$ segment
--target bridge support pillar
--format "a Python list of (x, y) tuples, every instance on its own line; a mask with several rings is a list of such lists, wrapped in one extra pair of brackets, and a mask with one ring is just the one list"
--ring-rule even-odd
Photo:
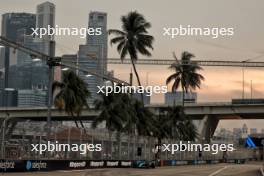
[(215, 131), (217, 127), (219, 120), (217, 117), (210, 115), (205, 115), (203, 119), (201, 121), (198, 127), (199, 140), (202, 142), (209, 143), (210, 143), (210, 139), (212, 138)]

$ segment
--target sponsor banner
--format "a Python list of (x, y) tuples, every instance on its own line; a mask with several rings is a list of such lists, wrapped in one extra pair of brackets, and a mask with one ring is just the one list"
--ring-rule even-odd
[(111, 167), (114, 168), (125, 168), (132, 167), (133, 162), (129, 160), (11, 160), (13, 161), (5, 160), (0, 160), (0, 172), (16, 172), (37, 171), (44, 171), (59, 170), (63, 170), (86, 169)]
[(105, 161), (101, 160), (103, 161), (89, 161), (88, 169), (89, 168), (101, 168), (105, 166)]
[(205, 164), (208, 163), (204, 160), (195, 160), (194, 159), (193, 164)]
[(87, 162), (85, 161), (69, 161), (68, 165), (69, 169), (82, 169), (86, 168), (87, 164)]
[(36, 161), (28, 160), (27, 159), (26, 164), (25, 166), (26, 170), (31, 171), (36, 171), (47, 170), (48, 168), (48, 163), (45, 161)]
[(119, 165), (119, 161), (106, 161), (105, 164), (106, 167), (118, 167)]
[(218, 160), (211, 160), (210, 162), (209, 160), (210, 164), (217, 164), (221, 162)]
[(120, 165), (119, 166), (123, 168), (123, 167), (127, 168), (125, 167), (132, 167), (132, 161), (120, 161)]
[(16, 162), (12, 161), (8, 161), (2, 160), (0, 162), (0, 171), (9, 171), (14, 170), (17, 165)]
[(188, 165), (188, 161), (176, 161), (176, 165)]

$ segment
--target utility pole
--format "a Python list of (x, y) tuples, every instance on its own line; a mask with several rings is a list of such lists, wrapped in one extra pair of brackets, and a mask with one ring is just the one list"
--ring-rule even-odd
[(47, 64), (49, 68), (49, 72), (48, 93), (48, 104), (47, 109), (48, 107), (47, 116), (47, 124), (46, 128), (47, 132), (46, 137), (47, 142), (48, 142), (50, 137), (51, 131), (51, 111), (53, 99), (52, 92), (52, 88), (54, 71), (54, 67), (55, 65), (53, 57), (55, 56), (55, 41), (50, 41), (49, 46), (49, 54), (50, 58), (48, 59)]
[(251, 82), (251, 100), (253, 97), (253, 90), (252, 79)]
[(244, 65), (242, 68), (242, 99), (246, 98), (245, 97), (245, 80), (244, 69)]

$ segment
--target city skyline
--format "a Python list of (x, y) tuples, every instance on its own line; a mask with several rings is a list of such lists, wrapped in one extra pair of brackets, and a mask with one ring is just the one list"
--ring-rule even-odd
[[(179, 9), (172, 11), (168, 4), (156, 2), (153, 4), (154, 8), (150, 9), (146, 8), (147, 4), (144, 0), (139, 7), (136, 3), (128, 2), (129, 6), (113, 11), (113, 5), (101, 1), (88, 3), (84, 1), (80, 1), (81, 3), (72, 4), (72, 2), (66, 4), (60, 1), (49, 1), (56, 5), (56, 24), (63, 27), (67, 26), (72, 27), (88, 27), (87, 20), (89, 11), (103, 11), (109, 14), (109, 18), (108, 29), (115, 28), (120, 28), (120, 16), (132, 10), (137, 10), (141, 13), (144, 8), (144, 16), (153, 24), (150, 32), (155, 38), (153, 56), (150, 58), (172, 58), (172, 52), (175, 51), (177, 55), (186, 50), (196, 54), (196, 59), (219, 60), (223, 59), (230, 60), (246, 60), (249, 58), (259, 57), (252, 61), (260, 61), (263, 59), (263, 47), (264, 36), (261, 31), (264, 27), (260, 22), (261, 18), (260, 14), (261, 6), (261, 2), (257, 1), (258, 5), (244, 1), (239, 1), (241, 5), (239, 10), (235, 8), (235, 2), (230, 3), (227, 7), (222, 3), (211, 3), (207, 1), (202, 1), (196, 4), (195, 8), (191, 7), (190, 12), (183, 17), (179, 14), (183, 11)], [(240, 68), (205, 67), (203, 73), (206, 79), (200, 90), (198, 90), (198, 101), (227, 101), (231, 98), (237, 98), (241, 97), (242, 91), (242, 74)], [(190, 24), (203, 27), (206, 26), (215, 26), (234, 27), (234, 36), (225, 38), (213, 39), (206, 37), (180, 37), (176, 40), (172, 40), (162, 36), (163, 27), (180, 25), (178, 24)], [(259, 70), (253, 69), (246, 69), (245, 73), (245, 89), (246, 97), (250, 97), (250, 82), (253, 81), (253, 96), (256, 98), (264, 97), (262, 91), (264, 88), (264, 83), (261, 81), (264, 77), (259, 74)], [(56, 36), (57, 48), (57, 55), (77, 53), (79, 44), (85, 44), (85, 40), (75, 36)], [(155, 66), (139, 66), (139, 73), (145, 83), (146, 72), (150, 72), (149, 77), (150, 83), (159, 84), (165, 84), (165, 77), (169, 75), (170, 71), (165, 66), (158, 68), (159, 72), (163, 72), (165, 76), (161, 77), (157, 74)], [(6, 11), (21, 11), (21, 7), (26, 12), (35, 13), (35, 5), (46, 1), (38, 1), (26, 0), (22, 3), (18, 1), (13, 0), (17, 6), (12, 6), (8, 3), (2, 2), (2, 14)], [(108, 70), (119, 70), (114, 73), (122, 79), (128, 80), (128, 71), (131, 66), (119, 66), (111, 65)], [(115, 47), (111, 47), (108, 42), (109, 49), (108, 56), (117, 58), (119, 57)], [(160, 10), (162, 15), (158, 18), (154, 10), (159, 7), (166, 7), (167, 11)], [(211, 17), (205, 16), (207, 12), (201, 10), (210, 6)], [(164, 97), (154, 96), (154, 102), (161, 102)], [(244, 20), (240, 19), (240, 9), (244, 10)], [(189, 2), (178, 1), (179, 5), (187, 6)], [(225, 14), (220, 13), (222, 8), (226, 8)], [(69, 15), (65, 18), (66, 10)], [(225, 17), (230, 14), (229, 20)], [(170, 3), (178, 4), (170, 0)], [(77, 7), (81, 9), (76, 12)], [(177, 20), (173, 20), (174, 15)]]
[[(244, 1), (239, 1), (241, 4), (240, 9), (234, 9), (236, 2), (229, 2), (229, 6), (225, 6), (224, 3), (211, 3), (208, 1), (203, 1), (196, 4), (198, 6), (190, 7), (186, 6), (189, 2), (178, 2), (181, 6), (190, 8), (190, 14), (183, 14), (186, 16), (181, 18), (182, 9), (177, 7), (176, 3), (170, 0), (168, 4), (156, 2), (153, 3), (154, 9), (146, 8), (148, 4), (146, 1), (142, 2), (141, 6), (128, 1), (129, 5), (122, 9), (113, 10), (114, 6), (102, 1), (92, 2), (92, 6), (88, 6), (89, 2), (79, 1), (83, 3), (72, 3), (66, 4), (60, 1), (49, 1), (56, 5), (56, 24), (63, 27), (68, 25), (76, 27), (88, 27), (87, 20), (89, 11), (104, 11), (108, 13), (109, 17), (109, 22), (108, 29), (115, 28), (120, 28), (120, 16), (132, 10), (137, 10), (145, 15), (147, 20), (151, 22), (153, 27), (150, 31), (156, 39), (154, 45), (153, 58), (172, 58), (172, 51), (176, 51), (177, 55), (186, 50), (195, 54), (198, 59), (212, 59), (234, 58), (234, 60), (244, 60), (258, 56), (258, 62), (263, 58), (263, 49), (260, 47), (263, 46), (264, 37), (261, 32), (264, 27), (260, 22), (261, 19), (260, 12), (263, 2), (255, 1), (258, 5)], [(231, 98), (237, 98), (241, 97), (242, 89), (242, 72), (240, 68), (211, 68), (205, 67), (203, 73), (206, 79), (202, 87), (198, 92), (198, 101), (230, 101)], [(209, 26), (220, 25), (234, 27), (235, 31), (235, 35), (230, 38), (224, 38), (213, 40), (209, 38), (189, 37), (184, 38), (180, 37), (176, 40), (170, 40), (162, 36), (162, 27), (179, 25), (177, 24), (190, 24), (204, 26)], [(166, 78), (170, 73), (167, 67), (153, 66), (149, 67), (143, 66), (139, 66), (139, 73), (144, 83), (147, 72), (151, 74), (148, 75), (149, 84), (164, 85)], [(251, 69), (246, 69), (245, 73), (246, 87), (246, 97), (250, 97), (250, 82), (252, 79), (253, 85), (253, 96), (258, 98), (263, 97), (264, 84), (262, 81), (264, 76), (261, 76), (261, 70)], [(77, 53), (79, 44), (85, 44), (85, 39), (81, 39), (77, 37), (64, 36), (62, 37), (55, 37), (57, 42), (57, 55), (66, 54), (73, 54)], [(13, 6), (9, 3), (1, 2), (1, 9), (2, 13), (9, 12), (20, 12), (23, 8), (26, 12), (35, 13), (35, 6), (45, 1), (36, 1), (28, 0), (21, 2), (13, 0), (17, 6)], [(108, 66), (110, 70), (115, 69), (115, 76), (128, 81), (130, 66), (117, 65), (119, 66)], [(119, 57), (114, 47), (109, 46), (109, 57)], [(154, 102), (161, 102), (164, 97), (154, 96)], [(64, 15), (67, 10), (70, 15), (66, 19)], [(155, 13), (158, 8), (162, 12), (161, 15)], [(203, 12), (203, 8), (211, 8), (209, 11)], [(240, 10), (244, 10), (245, 14), (239, 14)], [(223, 9), (225, 9), (225, 14), (221, 14)], [(213, 14), (210, 16), (206, 16), (209, 12)], [(231, 19), (226, 19), (229, 13)], [(173, 16), (178, 19), (173, 22)], [(175, 7), (175, 13), (171, 8)], [(230, 15), (232, 9), (234, 15)], [(243, 19), (238, 15), (243, 15)], [(162, 7), (167, 10), (162, 10)], [(254, 18), (254, 21), (250, 20)]]

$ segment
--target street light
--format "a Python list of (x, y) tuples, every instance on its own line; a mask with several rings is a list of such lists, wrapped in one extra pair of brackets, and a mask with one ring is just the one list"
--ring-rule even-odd
[(38, 58), (37, 58), (32, 59), (33, 62), (38, 62), (42, 60)]
[(92, 77), (94, 75), (88, 74), (84, 76), (88, 77)]
[(62, 71), (66, 71), (70, 69), (66, 67), (62, 69)]

